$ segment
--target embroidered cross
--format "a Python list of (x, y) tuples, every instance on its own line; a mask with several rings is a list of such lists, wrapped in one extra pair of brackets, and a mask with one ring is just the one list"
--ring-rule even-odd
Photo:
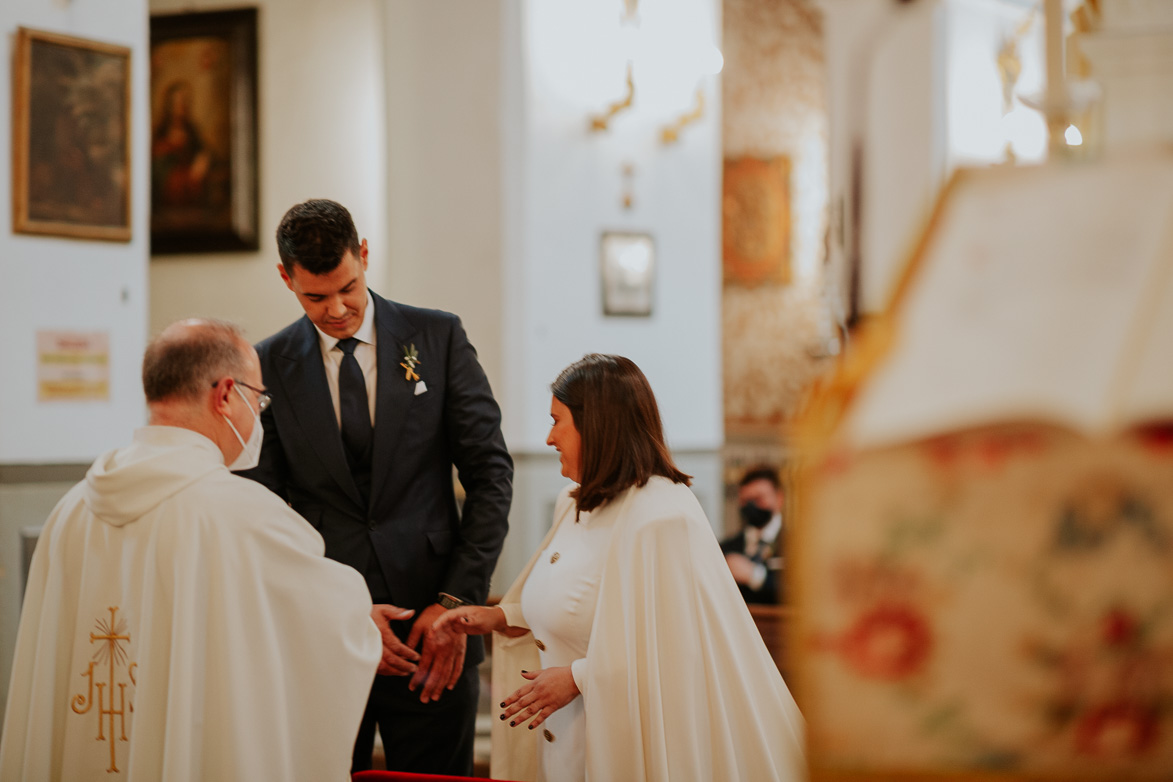
[[(117, 607), (109, 607), (110, 620), (98, 619), (94, 625), (98, 633), (90, 633), (90, 642), (99, 644), (87, 669), (81, 676), (88, 679), (88, 695), (77, 694), (72, 698), (71, 707), (76, 714), (86, 714), (94, 704), (94, 687), (98, 689), (98, 733), (96, 740), (110, 742), (110, 764), (107, 773), (120, 773), (116, 763), (116, 749), (115, 726), (117, 721), (119, 736), (117, 740), (128, 741), (126, 733), (126, 712), (128, 707), (125, 690), (128, 683), (115, 681), (115, 668), (124, 666), (131, 685), (136, 685), (134, 673), (138, 663), (131, 663), (127, 667), (128, 655), (123, 645), (131, 640), (125, 619), (116, 619)], [(108, 681), (94, 681), (94, 668), (99, 663), (108, 663)], [(115, 708), (115, 685), (118, 689), (118, 708)], [(109, 736), (106, 735), (106, 721), (109, 717)], [(109, 704), (106, 703), (107, 686), (109, 690)], [(133, 713), (133, 702), (128, 709)]]

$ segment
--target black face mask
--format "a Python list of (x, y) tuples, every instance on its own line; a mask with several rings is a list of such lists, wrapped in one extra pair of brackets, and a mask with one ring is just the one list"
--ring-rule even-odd
[(747, 502), (740, 507), (740, 517), (746, 525), (760, 529), (768, 524), (773, 517), (773, 513), (769, 510), (761, 508), (753, 502)]

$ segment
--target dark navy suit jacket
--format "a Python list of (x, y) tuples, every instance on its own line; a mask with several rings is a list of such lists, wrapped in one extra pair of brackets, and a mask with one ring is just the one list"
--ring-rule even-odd
[[(377, 384), (370, 498), (365, 506), (347, 463), (325, 373), (317, 331), (305, 316), (256, 346), (272, 405), (263, 413), (264, 443), (259, 467), (242, 475), (259, 481), (282, 497), (323, 535), (327, 556), (361, 570), (373, 551), (384, 576), (391, 604), (420, 611), (444, 592), (481, 605), (488, 597), (489, 581), (504, 540), (512, 494), (513, 465), (500, 429), (501, 413), (457, 315), (398, 304), (372, 293), (375, 310)], [(413, 344), (420, 358), (416, 370), (427, 390), (417, 395), (417, 381), (405, 379), (404, 352)], [(466, 666), (484, 659), (479, 637), (469, 638)], [(454, 465), (466, 495), (459, 512), (452, 479)]]
[[(765, 580), (759, 589), (755, 590), (743, 584), (737, 584), (747, 603), (764, 604), (776, 604), (782, 601), (782, 595), (780, 591), (783, 586), (777, 571), (767, 567), (767, 574)], [(734, 535), (721, 541), (720, 546), (722, 553), (727, 554), (731, 553), (746, 554), (746, 536), (744, 529)], [(781, 542), (781, 533), (771, 548), (776, 551), (777, 544)]]

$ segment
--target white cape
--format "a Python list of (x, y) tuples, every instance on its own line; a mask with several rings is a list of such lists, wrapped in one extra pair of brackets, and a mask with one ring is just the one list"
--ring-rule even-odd
[(133, 444), (101, 457), (55, 509), (43, 529), (32, 563), (20, 624), (0, 752), (0, 780), (83, 782), (89, 780), (145, 782), (347, 780), (355, 736), (382, 648), (378, 632), (370, 618), (370, 598), (362, 577), (355, 570), (323, 558), (323, 540), (309, 524), (260, 484), (230, 474), (213, 442), (184, 428), (147, 427), (136, 432)]
[[(802, 718), (743, 601), (700, 505), (687, 487), (656, 476), (643, 488), (633, 488), (593, 514), (619, 513), (604, 568), (583, 676), (586, 729), (586, 778), (591, 782), (756, 782), (806, 779)], [(492, 776), (526, 781), (536, 779), (536, 746), (542, 734), (493, 720)], [(496, 633), (493, 640), (493, 702), (498, 702), (525, 682), (518, 671), (539, 669), (538, 655), (531, 633), (512, 639)], [(569, 487), (558, 497), (553, 528), (501, 603), (518, 605), (525, 579), (560, 524), (575, 518)]]

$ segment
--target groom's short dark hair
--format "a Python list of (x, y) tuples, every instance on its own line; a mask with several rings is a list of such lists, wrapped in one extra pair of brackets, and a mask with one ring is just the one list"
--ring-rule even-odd
[(350, 252), (357, 257), (360, 251), (360, 241), (351, 215), (345, 207), (335, 201), (324, 199), (311, 199), (290, 208), (283, 217), (276, 232), (278, 254), (287, 274), (292, 277), (294, 264), (314, 275), (328, 274), (337, 268), (346, 252)]

